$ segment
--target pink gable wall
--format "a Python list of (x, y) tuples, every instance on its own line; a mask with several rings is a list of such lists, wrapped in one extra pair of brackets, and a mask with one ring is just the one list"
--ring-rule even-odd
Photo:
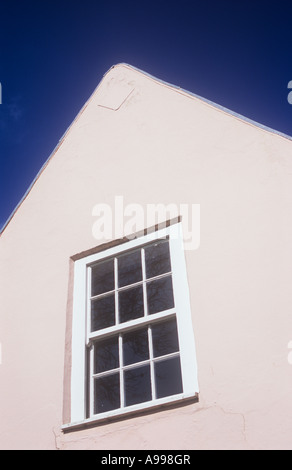
[[(162, 83), (126, 65), (118, 65), (110, 70), (70, 128), (63, 141), (0, 237), (0, 293), (1, 297), (0, 338), (2, 349), (2, 362), (0, 366), (0, 449), (51, 449), (160, 449), (292, 449), (292, 366), (288, 360), (288, 344), (292, 337), (292, 217), (292, 144), (290, 140), (235, 117), (185, 92)], [(186, 252), (186, 258), (197, 352), (200, 393), (199, 403), (64, 434), (60, 427), (68, 415), (70, 336), (65, 329), (70, 327), (70, 309), (69, 260), (72, 255), (94, 247), (97, 243), (92, 234), (92, 209), (98, 202), (113, 204), (115, 195), (123, 195), (125, 203), (137, 203), (145, 207), (149, 203), (201, 204), (201, 241), (199, 249)]]

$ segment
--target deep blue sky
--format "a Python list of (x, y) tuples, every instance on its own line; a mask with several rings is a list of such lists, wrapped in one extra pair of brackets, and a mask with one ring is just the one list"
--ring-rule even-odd
[(81, 0), (46, 0), (30, 1), (0, 0), (0, 81), (2, 85), (2, 102), (0, 109), (0, 228), (7, 219), (56, 145), (83, 105), (110, 67), (120, 62), (126, 62), (161, 79), (190, 91), (283, 133), (292, 135), (292, 106), (287, 102), (288, 83), (292, 78), (292, 6), (288, 0), (271, 1), (255, 0), (182, 0), (178, 1), (164, 0)]

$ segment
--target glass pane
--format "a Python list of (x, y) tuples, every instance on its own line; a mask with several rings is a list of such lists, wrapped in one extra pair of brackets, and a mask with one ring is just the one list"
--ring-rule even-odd
[(153, 281), (147, 283), (147, 290), (148, 312), (149, 314), (153, 314), (161, 311), (169, 309), (174, 307), (173, 291), (172, 286), (172, 280), (171, 276), (167, 276), (160, 279)]
[(124, 365), (127, 365), (149, 359), (148, 336), (148, 331), (146, 327), (142, 329), (136, 330), (123, 335), (123, 355)]
[(155, 376), (156, 394), (157, 398), (160, 398), (177, 394), (183, 392), (180, 362), (180, 357), (175, 357), (170, 359), (159, 361), (154, 363)]
[(94, 413), (100, 413), (112, 410), (120, 407), (120, 380), (119, 373), (112, 374), (97, 378), (94, 381)]
[(115, 297), (113, 293), (109, 295), (105, 296), (92, 301), (91, 304), (91, 331), (95, 331), (115, 325)]
[(169, 248), (169, 241), (162, 242), (156, 243), (145, 248), (146, 277), (149, 278), (171, 271), (170, 257)]
[(124, 290), (119, 293), (119, 319), (120, 323), (121, 323), (144, 316), (143, 292), (142, 286), (138, 286), (133, 288)]
[(146, 365), (125, 371), (124, 375), (125, 395), (125, 405), (128, 406), (148, 401), (152, 399), (151, 393), (150, 370), (150, 365)]
[(94, 373), (98, 373), (117, 368), (119, 367), (119, 356), (118, 337), (116, 336), (108, 339), (96, 342), (94, 346)]
[(153, 351), (154, 357), (157, 357), (179, 351), (178, 337), (176, 319), (171, 320), (167, 321), (156, 324), (152, 326)]
[(132, 284), (138, 282), (142, 280), (142, 273), (141, 254), (141, 250), (122, 256), (118, 258), (118, 286), (121, 287)]
[(98, 295), (109, 291), (114, 290), (114, 260), (112, 259), (107, 261), (100, 263), (92, 267), (91, 278), (91, 296)]

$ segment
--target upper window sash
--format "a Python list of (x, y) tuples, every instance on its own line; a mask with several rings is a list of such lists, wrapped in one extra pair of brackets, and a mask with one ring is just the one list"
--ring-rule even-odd
[[(148, 272), (148, 278), (146, 272), (146, 260), (147, 249), (153, 248), (153, 242), (149, 244), (140, 246), (134, 251), (130, 251), (122, 252), (116, 256), (108, 259), (112, 262), (114, 281), (114, 289), (106, 290), (103, 292), (96, 294), (95, 289), (92, 288), (92, 271), (99, 265), (96, 263), (87, 265), (87, 284), (88, 288), (87, 309), (87, 345), (92, 340), (118, 332), (124, 331), (137, 325), (142, 325), (150, 322), (154, 322), (158, 319), (175, 313), (175, 306), (168, 305), (167, 308), (154, 313), (148, 308), (148, 289), (151, 284), (164, 279), (170, 279), (172, 289), (171, 292), (173, 293), (171, 264), (170, 259), (171, 255), (168, 253), (170, 265), (167, 264), (165, 271), (161, 270), (158, 273)], [(128, 290), (137, 288), (142, 288), (143, 315), (135, 319), (125, 321), (121, 321), (119, 314), (119, 296)], [(115, 325), (107, 327), (92, 329), (92, 303), (104, 299), (111, 298), (114, 304), (115, 316)], [(118, 268), (121, 258), (133, 254), (139, 254), (138, 262), (142, 264), (141, 275), (141, 279), (135, 282), (123, 283), (120, 287), (118, 284), (119, 279), (118, 272)], [(169, 248), (169, 237), (165, 240), (160, 238), (159, 242), (166, 243)]]

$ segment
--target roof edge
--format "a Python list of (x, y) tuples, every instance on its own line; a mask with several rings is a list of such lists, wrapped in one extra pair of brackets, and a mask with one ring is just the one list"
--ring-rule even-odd
[(239, 119), (243, 121), (253, 125), (261, 129), (272, 133), (292, 141), (292, 136), (260, 123), (230, 109), (205, 98), (199, 95), (166, 81), (160, 79), (136, 67), (126, 63), (119, 63), (111, 67), (107, 73), (113, 68), (119, 66), (125, 66), (143, 74), (149, 78), (154, 80), (162, 84), (175, 89), (200, 100), (218, 109)]
[(292, 137), (286, 134), (264, 125), (258, 122), (248, 118), (225, 107), (203, 97), (187, 90), (158, 78), (136, 67), (126, 63), (122, 62), (111, 66), (103, 75), (102, 78), (89, 97), (59, 140), (57, 144), (34, 178), (22, 197), (4, 224), (0, 229), (0, 238), (17, 211), (24, 201), (48, 164), (62, 144), (66, 136), (73, 125), (85, 109), (106, 75), (114, 68), (119, 66), (126, 67), (144, 75), (149, 78), (155, 81), (178, 91), (185, 93), (185, 94), (198, 99), (213, 107), (237, 118), (245, 122), (261, 129), (292, 141)]
[(66, 136), (70, 130), (73, 125), (85, 109), (101, 83), (106, 74), (110, 72), (110, 70), (115, 66), (112, 66), (104, 75), (92, 92), (87, 100), (60, 138), (57, 144), (49, 155), (49, 156), (45, 161), (36, 175), (20, 200), (6, 221), (0, 229), (0, 237), (14, 216), (17, 211), (20, 207), (28, 195), (39, 178), (55, 154), (62, 144)]

